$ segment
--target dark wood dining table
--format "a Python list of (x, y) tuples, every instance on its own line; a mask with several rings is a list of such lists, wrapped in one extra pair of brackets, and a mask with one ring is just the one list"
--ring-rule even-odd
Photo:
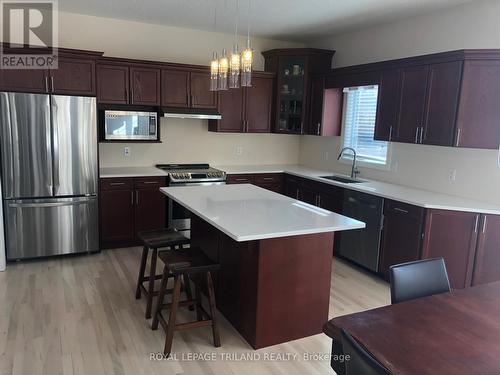
[[(500, 282), (497, 282), (414, 300), (335, 318), (325, 324), (324, 332), (333, 339), (332, 354), (342, 354), (340, 335), (341, 329), (345, 329), (368, 351), (381, 363), (394, 374), (427, 374), (452, 375), (467, 374), (495, 375), (500, 374)], [(344, 364), (334, 357), (331, 365), (338, 374), (344, 374)]]

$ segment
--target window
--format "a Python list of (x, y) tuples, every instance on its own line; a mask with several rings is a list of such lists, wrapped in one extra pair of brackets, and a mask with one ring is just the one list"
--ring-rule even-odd
[[(361, 165), (385, 167), (388, 163), (388, 142), (374, 140), (374, 136), (377, 106), (378, 90), (378, 85), (373, 86), (364, 86), (344, 88), (343, 123), (343, 132), (342, 141), (343, 147), (351, 147), (355, 149)], [(352, 161), (352, 155), (348, 152), (341, 159)]]

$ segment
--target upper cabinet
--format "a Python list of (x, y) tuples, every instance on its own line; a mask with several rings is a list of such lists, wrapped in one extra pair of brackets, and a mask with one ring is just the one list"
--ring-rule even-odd
[(210, 78), (209, 73), (200, 70), (192, 71), (180, 69), (162, 69), (161, 74), (161, 105), (165, 107), (180, 108), (217, 109), (217, 93), (209, 91), (210, 85)]
[(97, 74), (98, 90), (97, 95), (99, 103), (114, 104), (124, 104), (147, 105), (155, 106), (160, 104), (160, 69), (149, 67), (124, 64), (106, 63), (99, 63), (97, 66)]
[(238, 89), (230, 89), (219, 92), (218, 109), (223, 118), (220, 120), (209, 120), (209, 131), (226, 132), (269, 133), (271, 129), (272, 109), (273, 89), (274, 75), (269, 73), (254, 72), (252, 79), (252, 86)]
[(31, 70), (17, 69), (0, 69), (0, 90), (5, 91), (73, 95), (96, 96), (96, 78), (95, 74), (96, 64), (96, 59), (103, 54), (96, 52), (71, 50), (61, 49), (59, 53), (58, 66), (53, 69), (37, 69)]
[(326, 88), (356, 85), (351, 83), (358, 81), (364, 82), (370, 73), (379, 77), (370, 83), (379, 85), (377, 116), (374, 138), (378, 140), (431, 145), (494, 149), (498, 149), (500, 145), (500, 127), (498, 121), (500, 112), (500, 50), (462, 50), (344, 68), (334, 70), (332, 76), (327, 79)]
[(331, 70), (332, 58), (335, 51), (305, 48), (303, 49), (278, 49), (262, 52), (265, 59), (265, 70), (271, 72), (276, 73), (277, 77), (275, 87), (274, 105), (275, 109), (274, 128), (274, 132), (278, 133), (293, 134), (309, 133), (308, 129), (314, 127), (310, 125), (311, 83), (311, 79), (314, 74), (326, 74)]
[(341, 132), (342, 110), (342, 102), (343, 98), (342, 89), (333, 88), (327, 90), (325, 86), (326, 80), (325, 75), (319, 75), (311, 77), (310, 92), (310, 104), (309, 119), (304, 130), (304, 134), (323, 136), (340, 136)]
[(456, 129), (455, 146), (462, 147), (493, 149), (498, 149), (500, 144), (500, 61), (499, 52), (494, 52), (496, 59), (472, 60), (465, 62), (464, 66), (459, 108)]

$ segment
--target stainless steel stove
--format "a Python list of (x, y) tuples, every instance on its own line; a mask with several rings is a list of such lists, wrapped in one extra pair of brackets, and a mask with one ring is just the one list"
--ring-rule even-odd
[(207, 164), (159, 164), (155, 166), (167, 172), (169, 177), (169, 185), (190, 184), (200, 184), (207, 185), (212, 184), (215, 182), (224, 183), (226, 179), (226, 173), (211, 167)]
[[(226, 173), (211, 167), (207, 164), (157, 164), (156, 167), (163, 170), (168, 173), (168, 186), (190, 186), (221, 185), (226, 183)], [(190, 212), (174, 201), (170, 199), (168, 201), (168, 223), (169, 227), (182, 231), (184, 235), (189, 237), (190, 231)]]

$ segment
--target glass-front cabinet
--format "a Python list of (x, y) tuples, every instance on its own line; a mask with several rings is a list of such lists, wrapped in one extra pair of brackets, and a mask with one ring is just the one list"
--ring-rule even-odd
[(278, 122), (276, 128), (277, 131), (287, 133), (300, 133), (303, 126), (305, 87), (305, 74), (306, 58), (302, 57), (283, 57), (279, 59), (278, 98), (279, 108), (277, 108), (279, 115)]
[(273, 132), (277, 133), (294, 134), (303, 134), (308, 127), (308, 123), (310, 115), (310, 106), (311, 76), (314, 74), (326, 74), (330, 71), (332, 59), (334, 51), (317, 49), (302, 48), (298, 49), (276, 49), (263, 52), (265, 59), (265, 70), (275, 73), (277, 76), (275, 89), (274, 108), (275, 117), (274, 121)]

